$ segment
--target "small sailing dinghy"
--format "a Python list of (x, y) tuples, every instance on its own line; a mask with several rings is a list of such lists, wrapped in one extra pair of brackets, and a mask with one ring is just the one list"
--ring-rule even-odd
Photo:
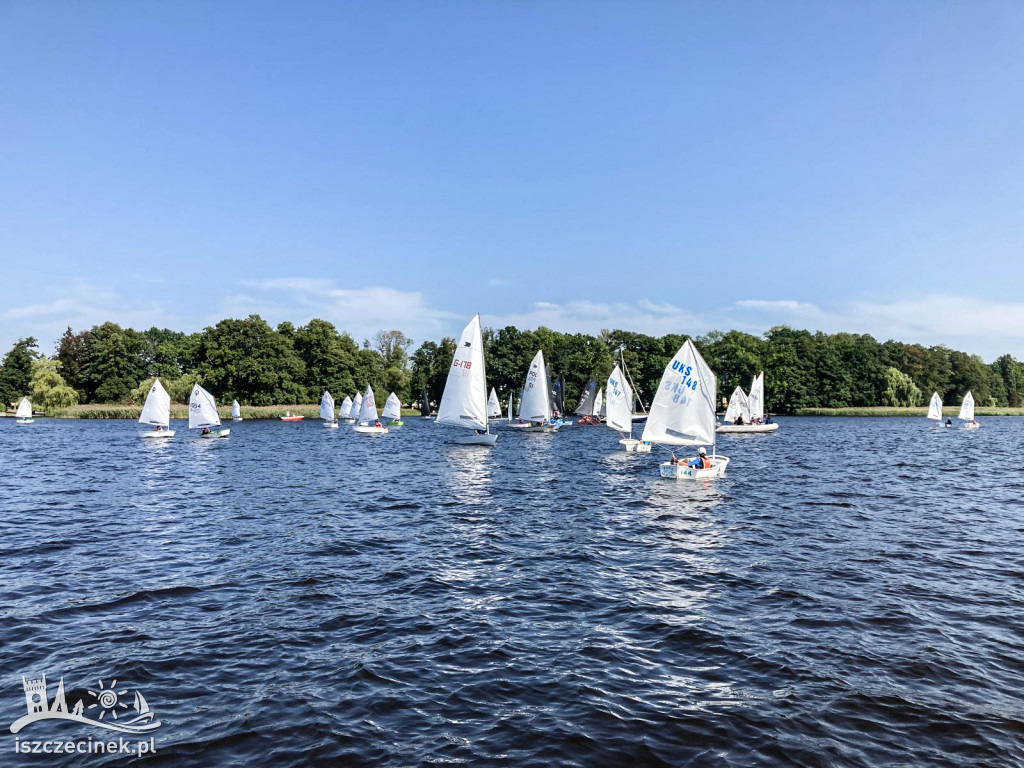
[(30, 424), (34, 422), (32, 408), (31, 404), (27, 397), (23, 397), (19, 403), (16, 410), (17, 424)]
[(222, 428), (215, 400), (211, 394), (199, 385), (195, 384), (190, 396), (189, 407), (189, 429), (201, 429), (200, 438), (217, 438), (228, 437), (230, 429)]
[(240, 406), (237, 400), (233, 400), (232, 407), (232, 420), (237, 422), (243, 420), (240, 414)]
[(350, 414), (350, 422), (354, 424), (358, 423), (362, 404), (362, 393), (357, 393), (353, 399)]
[(519, 418), (529, 423), (525, 431), (533, 433), (550, 433), (558, 430), (558, 426), (552, 422), (551, 398), (548, 389), (548, 379), (542, 350), (538, 350), (530, 365), (526, 378), (519, 410)]
[(403, 427), (404, 423), (401, 418), (401, 404), (399, 399), (396, 394), (391, 392), (386, 401), (380, 417), (382, 421), (389, 426)]
[(285, 415), (278, 417), (280, 421), (289, 422), (296, 422), (300, 421), (304, 419), (304, 417), (300, 415), (292, 415), (290, 411), (286, 411)]
[(453, 442), (463, 445), (495, 446), (498, 435), (489, 432), (486, 382), (480, 316), (476, 315), (464, 329), (459, 339), (438, 409), (436, 423), (474, 429), (473, 434), (466, 434), (456, 437)]
[(927, 419), (941, 422), (943, 417), (942, 410), (942, 400), (937, 392), (934, 392), (929, 403), (929, 408), (926, 417)]
[(976, 429), (981, 425), (975, 420), (974, 415), (975, 403), (971, 391), (968, 391), (964, 397), (958, 417), (958, 419), (965, 422), (963, 429)]
[(633, 394), (625, 380), (617, 364), (608, 379), (606, 387), (606, 426), (619, 432), (622, 436), (619, 442), (626, 452), (647, 453), (651, 452), (651, 444), (632, 438)]
[(388, 427), (382, 426), (378, 418), (374, 394), (371, 386), (368, 386), (365, 393), (362, 397), (360, 409), (357, 419), (357, 423), (353, 428), (355, 432), (362, 434), (388, 434)]
[(335, 402), (329, 391), (325, 391), (322, 397), (320, 405), (320, 417), (323, 421), (326, 428), (338, 428), (338, 422), (335, 413)]
[[(717, 379), (688, 338), (666, 367), (650, 410), (641, 439), (646, 442), (675, 446), (712, 446), (712, 456), (701, 455), (677, 460), (674, 454), (671, 461), (660, 463), (660, 477), (680, 479), (709, 479), (723, 475), (730, 458), (714, 453), (715, 444)], [(691, 462), (700, 466), (690, 466)]]
[(591, 424), (595, 424), (594, 413), (594, 407), (596, 400), (596, 394), (597, 386), (596, 381), (592, 379), (588, 383), (581, 394), (580, 402), (575, 410), (575, 415), (582, 417), (576, 423), (582, 425)]
[(519, 407), (518, 416), (515, 416), (515, 411), (513, 408), (513, 395), (510, 394), (508, 423), (508, 428), (520, 430), (529, 429), (530, 423), (522, 419), (522, 407), (523, 391), (519, 392)]
[(502, 416), (500, 404), (495, 388), (492, 387), (488, 401), (488, 418), (491, 420), (500, 420)]
[[(764, 404), (764, 371), (754, 377), (748, 397), (739, 386), (734, 391), (725, 415), (723, 424), (717, 426), (716, 431), (720, 433), (763, 433), (774, 432), (779, 428), (778, 424), (765, 419)], [(743, 423), (735, 423), (736, 419), (741, 416)], [(734, 399), (740, 400), (736, 403), (734, 411)]]
[(163, 387), (159, 379), (156, 379), (150, 389), (145, 402), (138, 423), (149, 425), (155, 428), (141, 434), (141, 438), (171, 438), (175, 435), (175, 431), (169, 429), (170, 407), (170, 396)]
[(427, 389), (423, 388), (421, 392), (419, 407), (422, 420), (428, 420), (432, 418), (430, 404)]
[(346, 396), (338, 410), (338, 420), (347, 423), (354, 420), (351, 416), (353, 406), (353, 402), (350, 397)]

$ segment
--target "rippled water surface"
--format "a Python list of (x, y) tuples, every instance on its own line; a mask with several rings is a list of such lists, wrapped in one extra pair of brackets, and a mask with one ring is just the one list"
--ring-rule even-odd
[[(934, 429), (922, 419), (788, 419), (774, 435), (721, 437), (719, 451), (733, 457), (727, 476), (707, 484), (658, 479), (657, 463), (669, 454), (626, 455), (607, 428), (571, 427), (554, 436), (502, 432), (495, 450), (445, 445), (450, 430), (415, 418), (383, 438), (325, 429), (320, 423), (241, 422), (227, 440), (200, 440), (181, 429), (172, 441), (142, 441), (130, 421), (41, 421), (22, 427), (0, 418), (0, 718), (0, 765), (125, 765), (127, 757), (16, 755), (8, 725), (26, 712), (21, 676), (65, 677), (70, 705), (99, 679), (116, 678), (144, 692), (160, 722), (152, 765), (655, 765), (1019, 765), (1024, 763), (1024, 462), (1020, 419), (988, 418), (978, 432)], [(24, 729), (21, 738), (87, 738), (96, 729), (76, 723), (43, 720)]]

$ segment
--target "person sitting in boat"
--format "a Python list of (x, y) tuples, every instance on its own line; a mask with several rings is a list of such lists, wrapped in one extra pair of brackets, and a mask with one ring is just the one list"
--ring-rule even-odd
[(378, 420), (375, 420), (374, 424), (373, 426), (378, 428), (382, 427), (382, 423)]
[(678, 459), (674, 453), (673, 453), (670, 460), (670, 464), (674, 466), (678, 464)]
[(158, 432), (163, 430), (163, 426), (161, 425), (156, 425), (154, 431), (156, 431)]
[(744, 423), (742, 414), (741, 414), (736, 417), (736, 418), (734, 422), (735, 425), (743, 425)]
[(952, 427), (952, 422), (951, 418), (947, 418), (945, 425), (947, 427)]
[(202, 435), (210, 434), (211, 431), (209, 427), (204, 427), (201, 432)]
[(710, 460), (706, 457), (706, 448), (700, 447), (698, 452), (698, 456), (688, 462), (688, 466), (691, 467), (701, 469), (709, 469), (711, 466)]

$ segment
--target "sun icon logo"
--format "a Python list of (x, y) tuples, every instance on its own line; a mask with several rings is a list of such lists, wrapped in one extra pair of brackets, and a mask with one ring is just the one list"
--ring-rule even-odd
[(108, 711), (112, 714), (113, 719), (117, 720), (117, 706), (127, 710), (128, 705), (120, 702), (118, 697), (126, 695), (127, 691), (116, 692), (116, 680), (113, 681), (109, 688), (105, 688), (102, 680), (99, 680), (99, 689), (98, 693), (91, 690), (87, 692), (97, 699), (97, 702), (89, 705), (87, 709), (93, 709), (98, 706), (102, 708), (98, 719), (102, 720)]

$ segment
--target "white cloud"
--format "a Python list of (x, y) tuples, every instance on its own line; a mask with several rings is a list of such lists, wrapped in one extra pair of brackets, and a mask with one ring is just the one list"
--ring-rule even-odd
[(512, 325), (522, 329), (534, 329), (541, 326), (568, 333), (587, 333), (596, 334), (605, 329), (621, 329), (654, 335), (661, 335), (669, 333), (703, 333), (710, 329), (705, 318), (688, 310), (666, 303), (657, 304), (643, 299), (637, 303), (605, 303), (583, 300), (559, 304), (548, 302), (535, 302), (529, 310), (516, 313), (483, 316), (484, 324), (496, 328)]
[(456, 314), (433, 308), (421, 292), (378, 286), (355, 289), (336, 288), (330, 281), (300, 277), (243, 281), (242, 286), (248, 291), (227, 297), (219, 308), (220, 314), (213, 322), (227, 316), (236, 317), (256, 313), (273, 323), (287, 320), (299, 325), (315, 317), (330, 321), (341, 331), (349, 332), (359, 341), (382, 329), (400, 329), (418, 342), (451, 333), (452, 320), (459, 318)]

